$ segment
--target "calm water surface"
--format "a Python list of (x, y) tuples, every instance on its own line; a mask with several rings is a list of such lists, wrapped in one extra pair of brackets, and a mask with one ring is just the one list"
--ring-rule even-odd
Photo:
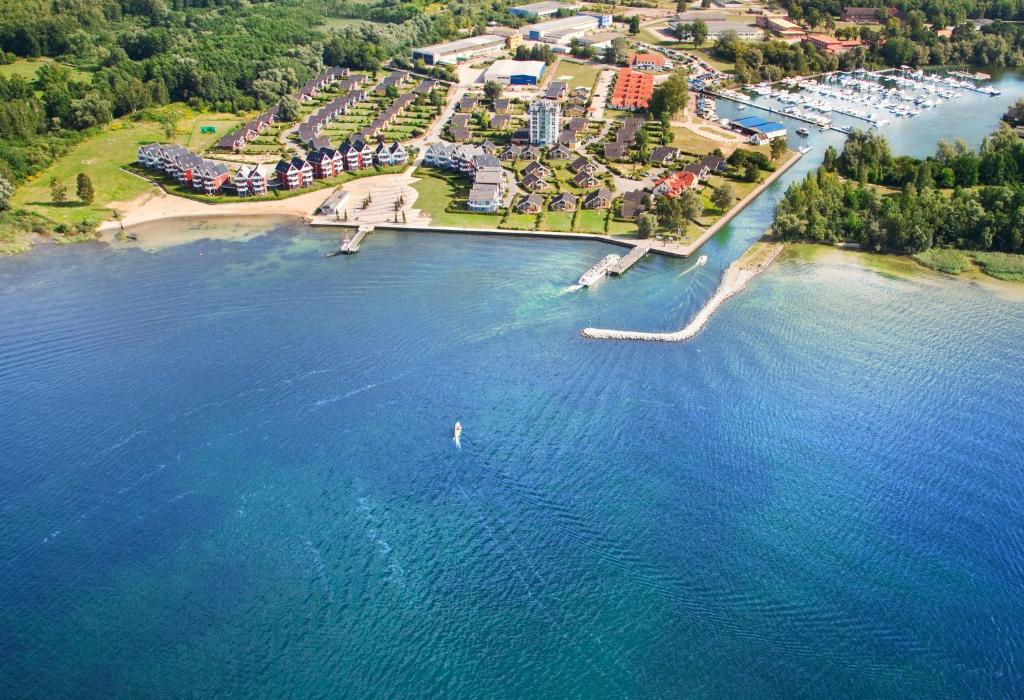
[[(792, 256), (727, 304), (692, 343), (665, 345), (591, 342), (578, 337), (582, 326), (678, 329), (712, 291), (722, 268), (765, 228), (773, 202), (761, 200), (707, 246), (708, 267), (650, 257), (626, 276), (581, 294), (566, 287), (608, 249), (595, 244), (376, 233), (355, 258), (323, 259), (333, 239), (285, 225), (246, 242), (206, 240), (153, 253), (96, 246), (52, 247), (0, 262), (0, 695), (7, 697), (864, 697), (1012, 697), (1024, 694), (1024, 437), (1024, 304), (1013, 296), (942, 276), (879, 274), (840, 257), (816, 264)], [(465, 426), (461, 451), (450, 440), (456, 419)]]

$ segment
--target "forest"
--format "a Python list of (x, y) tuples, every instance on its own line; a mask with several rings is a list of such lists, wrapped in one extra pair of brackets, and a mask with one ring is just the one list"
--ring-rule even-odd
[(831, 243), (852, 242), (873, 250), (913, 253), (926, 251), (934, 247), (1012, 253), (1024, 252), (1024, 140), (1004, 124), (975, 151), (962, 142), (940, 142), (936, 154), (925, 159), (894, 157), (885, 138), (875, 133), (853, 131), (841, 154), (830, 148), (820, 169), (790, 187), (777, 209), (772, 232), (785, 240)]
[(374, 70), (384, 60), (415, 45), (443, 40), (465, 29), (472, 30), (501, 15), (505, 4), (456, 1), (429, 7), (423, 0), (358, 3), (341, 0), (286, 0), (248, 3), (227, 0), (0, 0), (0, 63), (12, 63), (20, 59), (53, 58), (31, 79), (0, 76), (0, 177), (13, 184), (44, 168), (82, 137), (115, 118), (173, 102), (185, 102), (198, 109), (236, 112), (266, 107), (292, 91), (327, 64)]

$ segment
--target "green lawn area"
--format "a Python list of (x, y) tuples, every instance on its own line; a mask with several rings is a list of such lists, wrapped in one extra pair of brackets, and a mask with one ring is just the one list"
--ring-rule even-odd
[(457, 187), (454, 183), (458, 181), (455, 176), (443, 176), (426, 168), (419, 168), (416, 172), (417, 181), (412, 184), (419, 194), (414, 206), (431, 217), (431, 224), (438, 226), (446, 226), (476, 228), (496, 228), (503, 217), (503, 212), (487, 213), (479, 213), (468, 211), (448, 212), (447, 207), (461, 195), (466, 196), (462, 190), (468, 189), (468, 180), (466, 183), (467, 187)]
[[(174, 141), (200, 153), (210, 148), (221, 138), (245, 121), (237, 115), (229, 113), (198, 113), (191, 110), (182, 116), (177, 123)], [(217, 130), (213, 133), (200, 133), (203, 126), (212, 126)]]
[(508, 216), (502, 225), (503, 228), (522, 230), (532, 230), (536, 229), (538, 215), (532, 214), (525, 214), (513, 213)]
[(545, 210), (542, 215), (540, 227), (542, 230), (555, 231), (572, 231), (572, 222), (575, 212), (557, 212)]
[[(86, 139), (48, 168), (17, 188), (13, 203), (15, 208), (22, 208), (44, 216), (58, 223), (73, 225), (87, 220), (97, 223), (111, 218), (112, 212), (104, 207), (111, 202), (129, 200), (139, 195), (151, 186), (145, 180), (121, 170), (121, 166), (134, 162), (139, 145), (164, 139), (160, 125), (143, 122), (136, 123), (117, 120), (102, 132)], [(95, 198), (92, 206), (83, 205), (75, 200), (75, 180), (79, 172), (85, 172), (91, 177), (95, 190)], [(64, 182), (70, 201), (60, 204), (52, 203), (49, 183), (52, 176)]]
[[(46, 63), (55, 63), (50, 59), (20, 59), (8, 64), (0, 65), (0, 75), (9, 78), (15, 76), (19, 76), (29, 81), (34, 80), (39, 68)], [(91, 81), (91, 74), (83, 71), (75, 67), (65, 65), (71, 72), (72, 78), (78, 81)]]
[(670, 42), (665, 37), (658, 29), (663, 29), (668, 27), (668, 23), (646, 26), (642, 27), (637, 37), (640, 41), (656, 45)]
[(608, 210), (595, 210), (585, 209), (578, 212), (573, 229), (573, 230), (588, 233), (596, 233), (601, 234), (605, 232), (605, 222), (608, 214)]
[(566, 80), (569, 84), (570, 89), (577, 87), (585, 87), (591, 90), (597, 78), (602, 69), (599, 67), (578, 63), (566, 60), (561, 60), (553, 69), (553, 75), (552, 80)]
[(616, 235), (635, 234), (637, 230), (635, 222), (630, 221), (618, 220), (613, 217), (609, 222), (608, 228), (607, 232), (611, 235)]

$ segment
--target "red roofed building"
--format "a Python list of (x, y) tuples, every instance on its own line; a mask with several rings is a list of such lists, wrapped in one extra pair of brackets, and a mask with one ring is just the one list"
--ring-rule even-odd
[(659, 70), (663, 70), (666, 63), (666, 57), (657, 53), (637, 53), (630, 59), (630, 65), (636, 69)]
[(655, 184), (652, 191), (654, 195), (674, 198), (679, 196), (683, 190), (694, 188), (698, 181), (696, 175), (692, 172), (684, 171), (680, 171), (660, 179)]
[(810, 44), (820, 51), (824, 51), (831, 54), (841, 54), (864, 44), (860, 39), (842, 40), (823, 34), (810, 34), (803, 40)]
[(618, 73), (612, 95), (609, 101), (609, 106), (616, 109), (631, 110), (647, 109), (654, 90), (654, 76), (627, 68), (621, 68)]

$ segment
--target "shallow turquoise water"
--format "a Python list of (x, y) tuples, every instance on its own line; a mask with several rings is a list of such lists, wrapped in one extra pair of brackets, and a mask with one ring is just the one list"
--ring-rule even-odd
[[(5, 697), (824, 697), (1014, 697), (1024, 694), (1024, 507), (1022, 415), (1024, 411), (1024, 303), (967, 282), (926, 274), (903, 280), (846, 263), (782, 262), (730, 301), (690, 344), (593, 343), (577, 335), (585, 325), (675, 330), (711, 295), (722, 269), (762, 231), (785, 182), (815, 164), (810, 158), (706, 246), (709, 266), (650, 257), (624, 277), (575, 294), (566, 288), (609, 249), (597, 244), (377, 232), (354, 258), (322, 258), (334, 239), (286, 225), (245, 243), (209, 240), (152, 253), (95, 246), (51, 247), (0, 262), (0, 693)], [(451, 443), (451, 425), (465, 425), (461, 451)]]

